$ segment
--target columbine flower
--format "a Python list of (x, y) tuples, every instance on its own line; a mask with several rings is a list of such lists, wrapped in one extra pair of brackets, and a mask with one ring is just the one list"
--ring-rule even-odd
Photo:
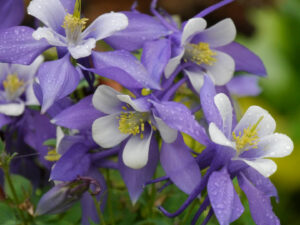
[(45, 38), (51, 46), (66, 47), (72, 56), (72, 57), (76, 59), (88, 56), (91, 54), (91, 50), (95, 47), (97, 41), (105, 38), (116, 32), (126, 28), (128, 24), (128, 19), (123, 13), (110, 13), (99, 16), (92, 24), (85, 29), (88, 18), (81, 18), (81, 0), (76, 1), (73, 14), (67, 12), (59, 0), (32, 0), (28, 8), (28, 13), (38, 19), (45, 24), (46, 27), (38, 28), (33, 34), (34, 39), (38, 40)]
[(214, 97), (214, 101), (219, 111), (222, 118), (222, 128), (219, 127), (213, 122), (209, 124), (209, 133), (212, 141), (217, 144), (230, 147), (234, 149), (236, 153), (235, 154), (234, 160), (241, 160), (243, 161), (266, 177), (270, 176), (276, 171), (277, 167), (273, 161), (265, 158), (272, 157), (283, 157), (289, 155), (293, 149), (293, 143), (289, 137), (283, 134), (278, 133), (274, 133), (276, 125), (275, 121), (267, 111), (257, 106), (253, 106), (249, 107), (245, 114), (233, 130), (232, 127), (232, 107), (229, 98), (224, 94), (220, 93)]
[(38, 57), (32, 64), (28, 66), (13, 64), (0, 63), (0, 78), (1, 82), (0, 89), (0, 113), (4, 114), (8, 116), (17, 116), (21, 115), (24, 111), (26, 105), (38, 105), (38, 102), (33, 92), (32, 86), (34, 81), (34, 77), (37, 70), (43, 59), (42, 57)]
[(206, 21), (202, 18), (193, 18), (188, 20), (181, 35), (180, 46), (177, 50), (177, 56), (171, 59), (165, 69), (165, 76), (168, 78), (175, 70), (181, 62), (182, 60), (186, 62), (191, 62), (196, 64), (184, 70), (191, 82), (194, 88), (199, 92), (203, 82), (203, 75), (209, 75), (216, 85), (224, 85), (232, 78), (235, 67), (235, 63), (231, 56), (217, 49), (219, 47), (224, 46), (230, 43), (234, 40), (236, 33), (235, 27), (231, 19), (225, 19), (210, 28), (206, 29)]
[(173, 142), (176, 138), (177, 132), (169, 127), (159, 118), (155, 118), (150, 109), (150, 103), (144, 98), (133, 100), (127, 95), (122, 94), (107, 86), (101, 85), (96, 91), (93, 97), (93, 105), (99, 110), (109, 115), (102, 117), (94, 121), (92, 128), (93, 137), (94, 141), (104, 148), (108, 148), (116, 146), (126, 139), (129, 138), (129, 139), (124, 148), (122, 157), (125, 165), (131, 168), (139, 169), (147, 165), (149, 149), (153, 131), (159, 129), (164, 140), (168, 142)]

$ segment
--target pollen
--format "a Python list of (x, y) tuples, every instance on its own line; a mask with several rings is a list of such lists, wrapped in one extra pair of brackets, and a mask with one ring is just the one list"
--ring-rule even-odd
[(76, 45), (81, 39), (81, 32), (85, 29), (88, 19), (86, 18), (81, 18), (81, 0), (76, 0), (73, 14), (69, 14), (68, 12), (64, 19), (64, 22), (62, 26), (65, 30), (67, 39), (70, 44), (72, 44)]
[(143, 133), (145, 130), (145, 123), (151, 124), (151, 123), (148, 112), (142, 112), (130, 111), (128, 112), (121, 112), (120, 116), (117, 117), (118, 120), (119, 118), (119, 129), (121, 133), (128, 134), (137, 135), (139, 134), (141, 139), (143, 139), (144, 135)]
[(187, 44), (185, 48), (185, 59), (191, 60), (193, 62), (197, 63), (198, 65), (205, 64), (211, 66), (216, 62), (216, 59), (217, 58), (213, 57), (217, 55), (217, 53), (211, 50), (208, 43), (200, 42), (197, 44)]
[(20, 80), (17, 74), (9, 74), (8, 76), (7, 74), (6, 80), (3, 81), (3, 85), (8, 98), (8, 99), (12, 100), (18, 97), (23, 93), (24, 89), (24, 81)]
[(151, 94), (151, 90), (147, 88), (143, 88), (141, 91), (141, 93), (143, 96), (147, 96), (147, 95)]
[(44, 157), (47, 161), (54, 162), (59, 160), (61, 156), (61, 155), (57, 153), (56, 149), (53, 149), (47, 152), (49, 153)]
[(249, 128), (244, 128), (243, 133), (240, 130), (238, 137), (235, 133), (234, 131), (232, 134), (233, 140), (234, 140), (236, 144), (236, 148), (238, 152), (249, 150), (251, 148), (257, 148), (259, 137), (257, 133), (258, 131), (257, 127), (262, 120), (263, 118), (263, 116), (259, 118), (259, 119), (254, 125), (247, 127)]
[(78, 18), (78, 17), (68, 13), (67, 14), (64, 19), (64, 24), (61, 26), (66, 29), (68, 29), (67, 30), (72, 32), (72, 33), (76, 31), (80, 31), (80, 32), (85, 29), (86, 25), (86, 24), (88, 20), (87, 18)]

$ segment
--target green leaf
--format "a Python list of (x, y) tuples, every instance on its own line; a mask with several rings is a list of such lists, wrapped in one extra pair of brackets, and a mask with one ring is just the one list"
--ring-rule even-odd
[[(12, 184), (16, 192), (17, 197), (20, 202), (17, 203), (21, 203), (25, 200), (31, 196), (33, 190), (30, 181), (23, 177), (19, 175), (10, 174), (10, 177), (12, 181)], [(10, 199), (14, 199), (13, 191), (12, 191), (10, 186), (7, 180), (7, 178), (5, 178), (5, 182), (4, 189), (6, 194)]]
[(14, 210), (8, 206), (9, 205), (1, 201), (0, 206), (0, 215), (1, 225), (13, 225), (17, 224), (17, 223)]
[(46, 140), (43, 144), (43, 145), (51, 147), (56, 147), (56, 139), (50, 139)]

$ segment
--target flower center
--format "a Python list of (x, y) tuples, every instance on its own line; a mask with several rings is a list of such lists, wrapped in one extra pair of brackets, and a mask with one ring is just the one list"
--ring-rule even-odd
[(20, 80), (17, 74), (9, 74), (8, 76), (7, 74), (6, 80), (3, 81), (3, 85), (7, 96), (8, 100), (13, 100), (17, 98), (23, 93), (25, 89), (25, 85), (24, 81)]
[(81, 6), (81, 1), (79, 0), (77, 0), (75, 4), (74, 11), (73, 15), (68, 13), (67, 14), (64, 19), (64, 23), (63, 23), (62, 27), (65, 28), (66, 36), (69, 43), (76, 44), (80, 41), (80, 35), (82, 31), (86, 26), (86, 24), (88, 20), (87, 18), (80, 18)]
[(217, 54), (217, 53), (211, 50), (208, 43), (200, 42), (197, 44), (187, 44), (185, 47), (185, 56), (184, 54), (185, 59), (189, 60), (198, 64), (198, 65), (205, 64), (211, 66), (216, 62), (216, 58), (214, 56), (218, 55)]
[(259, 138), (257, 132), (258, 131), (257, 127), (262, 120), (263, 118), (263, 116), (259, 118), (259, 119), (255, 124), (251, 126), (251, 124), (248, 128), (244, 128), (243, 133), (242, 135), (240, 131), (238, 136), (236, 136), (235, 132), (232, 133), (233, 139), (234, 140), (236, 144), (236, 148), (238, 152), (249, 150), (251, 148), (257, 148), (257, 146)]
[(61, 155), (57, 153), (56, 149), (55, 148), (50, 150), (49, 150), (47, 155), (43, 157), (48, 161), (53, 162), (54, 162), (59, 160), (61, 156)]
[[(149, 115), (151, 115), (147, 112), (140, 112), (134, 111), (131, 111), (127, 112), (121, 112), (121, 115), (116, 118), (119, 119), (119, 128), (120, 132), (126, 134), (130, 134), (135, 135), (140, 134), (140, 138), (143, 139), (144, 135), (143, 133), (145, 129), (145, 123), (148, 122), (151, 126), (151, 121)], [(126, 110), (128, 109), (124, 106), (123, 109)]]

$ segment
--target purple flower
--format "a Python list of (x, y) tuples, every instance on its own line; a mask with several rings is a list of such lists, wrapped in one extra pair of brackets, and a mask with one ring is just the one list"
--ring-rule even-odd
[(31, 65), (26, 66), (24, 65), (12, 64), (0, 63), (0, 79), (1, 83), (0, 90), (0, 113), (1, 113), (7, 116), (20, 116), (24, 111), (26, 105), (39, 105), (33, 91), (33, 84), (35, 77), (36, 72), (43, 60), (43, 57), (39, 56)]
[(138, 169), (142, 168), (147, 164), (148, 158), (149, 148), (153, 132), (157, 129), (159, 130), (163, 138), (167, 142), (172, 142), (176, 139), (177, 131), (172, 129), (159, 118), (152, 114), (150, 107), (151, 105), (146, 98), (133, 99), (128, 95), (122, 94), (107, 86), (102, 85), (98, 87), (93, 97), (93, 103), (95, 108), (108, 115), (99, 118), (93, 123), (92, 132), (94, 141), (104, 148), (110, 148), (116, 146), (126, 139), (129, 138), (124, 148), (122, 158), (125, 165), (131, 168)]
[(62, 3), (58, 0), (51, 0), (47, 1), (39, 0), (32, 0), (28, 8), (28, 13), (38, 19), (45, 24), (45, 27), (38, 28), (33, 34), (34, 39), (38, 40), (45, 38), (50, 45), (54, 46), (67, 48), (74, 59), (90, 56), (92, 50), (96, 45), (96, 41), (106, 38), (116, 32), (126, 28), (128, 24), (128, 19), (123, 13), (110, 13), (99, 16), (92, 24), (85, 29), (88, 18), (80, 18), (81, 0), (76, 1), (73, 14), (69, 14), (72, 12), (66, 12), (66, 11)]
[(209, 132), (211, 139), (214, 143), (232, 148), (236, 151), (233, 160), (242, 160), (250, 166), (254, 168), (263, 175), (267, 177), (273, 174), (277, 168), (276, 164), (272, 160), (264, 158), (275, 157), (283, 157), (289, 155), (293, 149), (293, 143), (289, 137), (283, 134), (278, 133), (274, 133), (276, 123), (270, 114), (265, 110), (257, 106), (250, 106), (244, 115), (236, 126), (232, 129), (232, 107), (229, 98), (221, 93), (214, 96), (214, 102), (220, 113), (222, 120), (222, 127), (219, 127), (213, 122), (209, 124)]
[(213, 81), (216, 85), (224, 85), (232, 78), (235, 68), (235, 63), (231, 56), (217, 49), (219, 47), (229, 44), (234, 40), (236, 33), (235, 27), (231, 19), (225, 19), (210, 28), (206, 29), (206, 21), (202, 18), (193, 18), (188, 20), (183, 29), (180, 39), (180, 43), (176, 50), (177, 55), (170, 60), (165, 69), (165, 75), (168, 79), (179, 65), (180, 65), (182, 60), (187, 62), (191, 62), (198, 66), (193, 66), (184, 70), (196, 91), (199, 92), (201, 87), (203, 84), (203, 76), (206, 75), (210, 76)]

